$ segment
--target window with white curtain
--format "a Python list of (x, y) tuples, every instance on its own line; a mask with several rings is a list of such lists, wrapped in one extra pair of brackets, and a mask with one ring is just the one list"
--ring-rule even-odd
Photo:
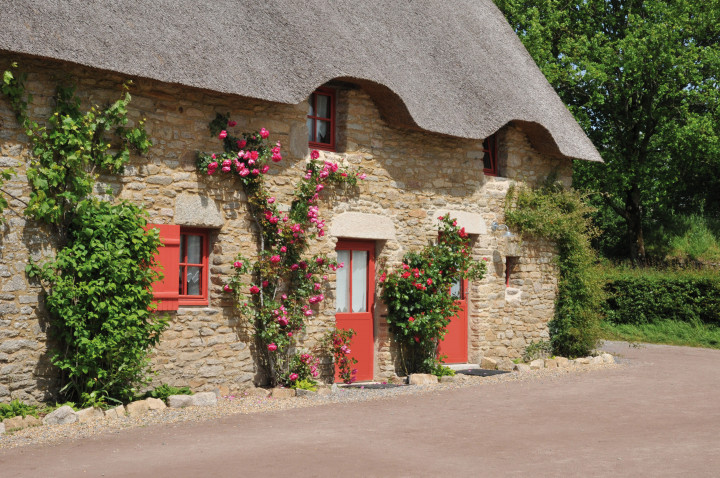
[(367, 294), (368, 274), (368, 251), (360, 250), (337, 250), (337, 263), (344, 263), (344, 267), (337, 270), (336, 277), (336, 312), (346, 313), (351, 312), (355, 313), (362, 312), (367, 312), (368, 308), (367, 304), (368, 300)]

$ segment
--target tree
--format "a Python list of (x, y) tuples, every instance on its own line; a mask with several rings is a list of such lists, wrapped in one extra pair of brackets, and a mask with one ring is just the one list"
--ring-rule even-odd
[(603, 156), (605, 164), (575, 162), (575, 187), (599, 191), (595, 199), (607, 249), (623, 241), (622, 253), (636, 261), (645, 259), (645, 231), (673, 212), (720, 215), (720, 0), (701, 2), (679, 0), (495, 0), (541, 69)]

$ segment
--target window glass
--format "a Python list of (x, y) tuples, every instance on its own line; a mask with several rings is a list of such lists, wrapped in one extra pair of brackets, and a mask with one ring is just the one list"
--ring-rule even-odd
[(187, 262), (191, 264), (200, 264), (202, 261), (202, 237), (200, 236), (191, 235), (187, 237)]
[(329, 96), (317, 94), (316, 97), (316, 103), (317, 111), (316, 116), (323, 118), (331, 118), (331, 102)]
[(312, 94), (308, 99), (308, 115), (313, 116), (315, 115), (313, 101), (314, 103), (315, 94)]
[(308, 139), (309, 143), (314, 141), (314, 132), (313, 125), (315, 120), (311, 119), (312, 118), (307, 118)]
[(201, 279), (202, 267), (189, 266), (187, 269), (187, 295), (201, 295)]
[(457, 300), (461, 300), (462, 298), (462, 294), (461, 285), (462, 281), (463, 280), (459, 279), (454, 282), (453, 283), (450, 290), (450, 293), (453, 298)]
[(344, 267), (337, 269), (336, 276), (336, 312), (348, 312), (349, 308), (349, 302), (350, 276), (349, 272), (350, 266), (350, 251), (345, 250), (337, 251), (337, 263), (345, 263)]
[(316, 122), (317, 136), (316, 141), (319, 143), (331, 143), (330, 132), (330, 123), (326, 121), (318, 120)]
[(352, 251), (352, 312), (367, 312), (367, 275), (368, 251)]

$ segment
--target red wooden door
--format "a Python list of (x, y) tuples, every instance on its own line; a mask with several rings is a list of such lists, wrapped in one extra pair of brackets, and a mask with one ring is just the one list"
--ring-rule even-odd
[[(337, 328), (346, 330), (353, 329), (355, 334), (350, 345), (351, 351), (350, 355), (359, 361), (355, 366), (357, 370), (356, 380), (361, 381), (373, 380), (374, 371), (374, 334), (373, 315), (374, 281), (375, 270), (374, 265), (374, 242), (362, 241), (351, 241), (339, 240), (336, 247), (338, 263), (344, 263), (344, 267), (336, 271), (336, 324)], [(335, 380), (339, 381), (337, 370)]]
[(468, 359), (468, 332), (467, 309), (467, 296), (468, 280), (458, 280), (452, 287), (450, 292), (456, 299), (456, 303), (461, 307), (457, 315), (451, 318), (449, 323), (446, 328), (447, 332), (443, 339), (438, 345), (438, 356), (446, 356), (443, 361), (450, 364), (455, 363), (466, 363)]

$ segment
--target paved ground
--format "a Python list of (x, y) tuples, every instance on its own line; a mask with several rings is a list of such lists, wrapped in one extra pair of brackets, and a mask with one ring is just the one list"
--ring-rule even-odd
[(376, 401), (232, 417), (210, 422), (150, 427), (53, 446), (16, 448), (0, 454), (0, 477), (191, 476), (590, 476), (720, 476), (720, 351), (664, 346), (629, 347), (625, 344), (609, 344), (605, 348), (624, 357), (628, 366), (548, 379), (503, 383)]

